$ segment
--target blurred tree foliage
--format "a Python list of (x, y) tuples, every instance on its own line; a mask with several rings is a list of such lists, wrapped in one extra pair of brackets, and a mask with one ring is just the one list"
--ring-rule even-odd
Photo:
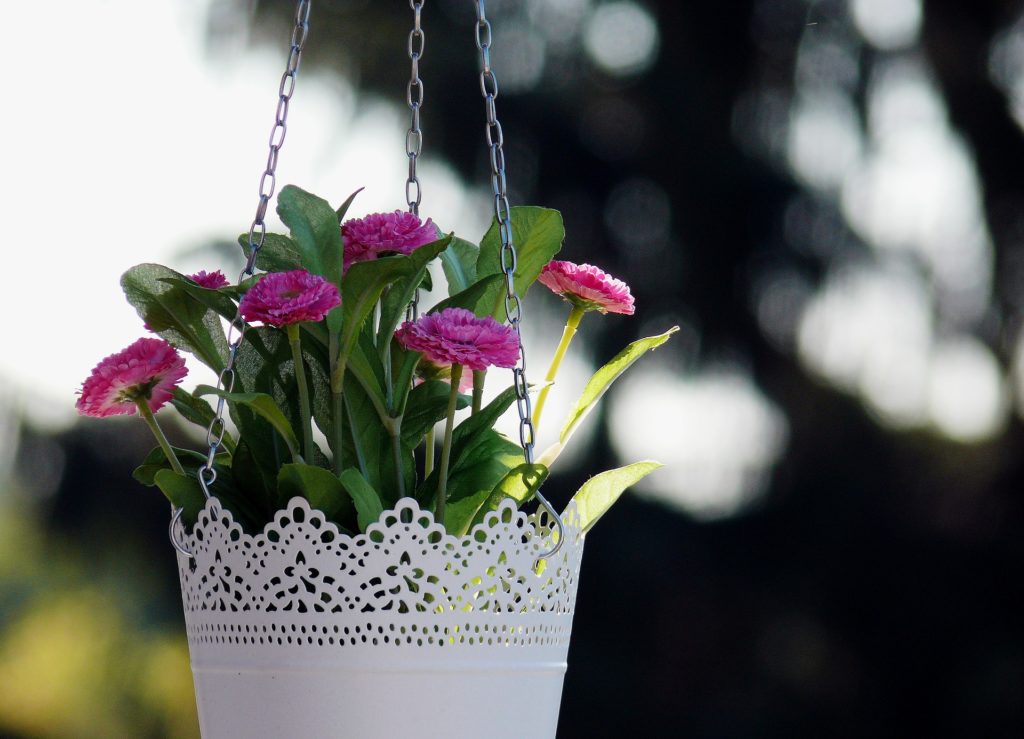
[[(626, 502), (589, 538), (559, 737), (1018, 737), (1024, 724), (1024, 610), (1017, 595), (1024, 573), (1023, 430), (1015, 415), (1002, 435), (984, 444), (959, 445), (927, 432), (895, 433), (876, 421), (859, 401), (811, 378), (795, 357), (766, 338), (751, 307), (756, 279), (771, 267), (795, 267), (817, 285), (828, 267), (786, 243), (785, 210), (802, 186), (777, 164), (738, 145), (734, 129), (737, 100), (764, 84), (791, 95), (800, 45), (809, 26), (845, 21), (847, 3), (831, 0), (644, 1), (659, 27), (660, 43), (652, 67), (620, 77), (600, 70), (585, 53), (578, 28), (557, 23), (585, 0), (490, 0), (499, 84), (529, 35), (543, 26), (564, 34), (546, 40), (543, 72), (530, 84), (503, 86), (499, 103), (514, 202), (559, 207), (566, 219), (565, 258), (598, 263), (631, 282), (643, 314), (682, 317), (696, 329), (689, 364), (725, 359), (740, 363), (789, 418), (790, 444), (762, 504), (732, 519), (700, 523), (638, 498)], [(167, 508), (126, 474), (148, 445), (144, 428), (85, 424), (56, 438), (23, 430), (16, 472), (0, 501), (0, 733), (27, 737), (192, 736), (195, 720), (175, 579), (164, 535)], [(974, 156), (995, 253), (996, 277), (990, 315), (979, 333), (1008, 371), (1020, 317), (1024, 139), (986, 65), (991, 44), (1024, 10), (1017, 0), (926, 0), (921, 42), (911, 53), (926, 56), (950, 118)], [(468, 182), (487, 183), (471, 2), (428, 0), (424, 11), (425, 157), (444, 157)], [(305, 67), (342, 74), (365, 94), (404, 103), (411, 11), (400, 1), (316, 1)], [(292, 2), (223, 0), (210, 5), (210, 50), (240, 17), (250, 23), (254, 43), (281, 49), (291, 24)], [(671, 204), (669, 228), (644, 235), (657, 249), (637, 249), (628, 238), (659, 214), (612, 207), (629, 182), (640, 182)], [(614, 455), (603, 417), (589, 457), (551, 477), (548, 494), (563, 503), (593, 461)], [(609, 355), (634, 335), (634, 326), (619, 322), (594, 338), (596, 355)], [(44, 501), (34, 488), (55, 444), (66, 471)], [(865, 117), (863, 79), (854, 85), (858, 116)], [(880, 52), (864, 48), (854, 61), (864, 69)]]

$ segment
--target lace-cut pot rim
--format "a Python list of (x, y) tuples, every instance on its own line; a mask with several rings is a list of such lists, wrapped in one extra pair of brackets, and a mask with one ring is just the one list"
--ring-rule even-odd
[[(322, 646), (322, 642), (353, 647), (379, 644), (402, 645), (507, 644), (568, 638), (584, 539), (574, 505), (563, 514), (566, 540), (560, 551), (536, 568), (537, 555), (550, 547), (554, 535), (545, 513), (527, 515), (507, 500), (465, 536), (452, 536), (412, 499), (404, 499), (358, 536), (343, 534), (303, 498), (294, 498), (260, 534), (248, 535), (215, 500), (208, 501), (187, 541), (194, 557), (179, 554), (179, 569), (190, 638), (219, 643), (261, 644), (268, 647), (291, 643)], [(522, 616), (552, 617), (569, 616), (568, 624), (523, 623)]]
[[(307, 524), (322, 532), (324, 543), (331, 541), (357, 543), (363, 540), (377, 544), (384, 542), (394, 529), (400, 528), (408, 533), (415, 526), (422, 529), (425, 540), (431, 544), (465, 546), (484, 541), (497, 526), (509, 525), (521, 528), (525, 546), (542, 551), (553, 543), (555, 527), (548, 514), (542, 511), (532, 514), (521, 511), (512, 499), (504, 499), (497, 509), (486, 514), (483, 522), (474, 526), (463, 536), (450, 535), (443, 526), (435, 522), (432, 511), (421, 508), (415, 498), (402, 498), (393, 508), (384, 510), (376, 522), (369, 525), (365, 533), (352, 535), (343, 532), (320, 511), (312, 507), (305, 498), (293, 497), (258, 534), (249, 534), (235, 521), (231, 512), (223, 508), (217, 498), (211, 496), (199, 515), (197, 523), (185, 536), (185, 544), (201, 543), (212, 527), (222, 528), (229, 532), (231, 540), (254, 546), (265, 546), (265, 542), (274, 542), (288, 526)], [(568, 544), (575, 539), (582, 541), (584, 534), (580, 529), (576, 505), (573, 501), (561, 515)]]

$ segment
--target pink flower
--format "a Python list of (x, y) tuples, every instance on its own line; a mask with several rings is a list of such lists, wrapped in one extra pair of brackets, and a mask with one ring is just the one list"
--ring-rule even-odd
[(102, 360), (93, 370), (82, 386), (76, 406), (80, 414), (97, 417), (131, 414), (137, 410), (136, 400), (145, 400), (152, 411), (156, 411), (170, 400), (173, 390), (188, 373), (183, 357), (165, 340), (150, 338), (140, 338), (125, 349)]
[(361, 219), (350, 219), (341, 226), (344, 245), (343, 269), (347, 270), (353, 263), (375, 259), (385, 252), (395, 252), (407, 255), (419, 247), (437, 240), (437, 230), (429, 218), (424, 223), (415, 215), (397, 210), (392, 213), (379, 213), (371, 214)]
[(568, 261), (551, 261), (543, 269), (538, 278), (540, 282), (577, 307), (585, 311), (597, 310), (604, 314), (609, 312), (627, 315), (634, 314), (634, 302), (628, 284), (612, 277), (600, 269), (588, 264), (578, 265)]
[(267, 273), (243, 297), (239, 306), (242, 317), (248, 322), (257, 321), (278, 327), (304, 321), (320, 322), (331, 309), (342, 303), (337, 287), (320, 276), (314, 275), (305, 270), (300, 269), (287, 272)]
[(501, 324), (489, 317), (480, 318), (468, 310), (460, 308), (448, 308), (436, 313), (428, 313), (414, 322), (405, 322), (395, 334), (400, 344), (409, 350), (421, 352), (426, 360), (434, 365), (445, 366), (460, 364), (472, 370), (482, 370), (492, 365), (507, 368), (515, 365), (519, 356), (518, 340), (513, 328)]
[(205, 271), (201, 271), (189, 276), (189, 279), (196, 283), (201, 287), (209, 289), (215, 289), (227, 286), (229, 283), (227, 279), (220, 270), (209, 273)]

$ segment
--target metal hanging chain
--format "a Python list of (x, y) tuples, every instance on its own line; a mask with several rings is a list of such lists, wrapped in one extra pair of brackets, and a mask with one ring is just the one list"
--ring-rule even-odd
[[(414, 23), (407, 42), (407, 51), (411, 66), (411, 73), (407, 88), (406, 100), (410, 111), (410, 126), (406, 135), (406, 151), (408, 159), (408, 173), (405, 190), (409, 213), (418, 217), (422, 196), (421, 184), (417, 174), (417, 161), (422, 151), (423, 136), (420, 124), (420, 113), (424, 98), (424, 86), (419, 74), (419, 63), (425, 49), (425, 36), (421, 27), (421, 15), (425, 0), (410, 0), (410, 7), (414, 15)], [(417, 287), (407, 311), (407, 320), (415, 321), (418, 317), (419, 290)]]
[[(501, 243), (501, 263), (506, 285), (505, 305), (506, 317), (516, 334), (519, 347), (519, 360), (513, 370), (514, 386), (520, 423), (519, 435), (526, 463), (534, 464), (535, 429), (532, 420), (532, 410), (526, 375), (526, 359), (521, 334), (522, 302), (516, 290), (514, 279), (517, 261), (511, 224), (511, 210), (508, 198), (502, 128), (497, 116), (495, 101), (498, 95), (498, 84), (490, 63), (489, 51), (492, 43), (492, 29), (485, 12), (485, 0), (476, 0), (477, 18), (475, 29), (476, 44), (480, 54), (481, 68), (479, 79), (486, 112), (486, 139), (488, 144), (495, 217), (497, 221)], [(561, 548), (565, 534), (563, 521), (552, 505), (538, 490), (535, 494), (538, 500), (553, 518), (558, 528), (558, 537), (551, 549), (538, 555), (539, 560), (551, 557)]]
[(423, 137), (420, 125), (420, 112), (424, 97), (424, 87), (419, 75), (419, 64), (425, 48), (425, 36), (421, 27), (421, 17), (424, 0), (410, 0), (410, 6), (414, 15), (414, 25), (408, 37), (407, 50), (411, 66), (411, 73), (407, 88), (406, 100), (411, 114), (410, 126), (406, 135), (406, 152), (409, 159), (405, 193), (409, 212), (418, 216), (422, 197), (421, 184), (417, 176), (417, 160), (422, 150)]
[[(245, 266), (238, 278), (239, 285), (254, 273), (257, 256), (264, 243), (266, 233), (265, 216), (271, 199), (276, 189), (276, 170), (280, 150), (285, 140), (290, 102), (295, 90), (296, 80), (307, 35), (311, 0), (299, 0), (296, 5), (295, 22), (292, 32), (290, 48), (285, 71), (281, 77), (274, 123), (269, 138), (269, 151), (265, 167), (259, 181), (257, 209), (248, 234), (249, 253)], [(226, 432), (224, 416), (225, 400), (219, 396), (216, 406), (215, 415), (208, 428), (206, 439), (208, 450), (204, 466), (200, 468), (198, 477), (203, 493), (208, 500), (212, 497), (210, 489), (217, 477), (214, 462)], [(246, 326), (238, 310), (231, 321), (227, 335), (228, 349), (227, 363), (218, 376), (217, 388), (229, 393), (233, 391), (236, 378), (235, 364)], [(188, 556), (192, 554), (176, 532), (185, 533), (181, 524), (182, 508), (174, 508), (168, 530), (171, 542), (176, 550)]]

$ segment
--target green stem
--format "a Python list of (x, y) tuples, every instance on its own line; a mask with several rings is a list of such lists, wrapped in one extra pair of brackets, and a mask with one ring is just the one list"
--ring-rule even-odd
[(393, 419), (392, 423), (388, 425), (388, 431), (391, 437), (393, 458), (395, 467), (396, 487), (399, 499), (405, 498), (405, 491), (401, 447), (401, 417)]
[(344, 403), (345, 408), (353, 441), (353, 446), (356, 457), (356, 461), (362, 474), (365, 479), (369, 480), (369, 474), (362, 443), (352, 414), (351, 405), (348, 403)]
[(486, 379), (486, 370), (473, 370), (473, 387), (471, 413), (473, 416), (481, 409), (485, 379)]
[(450, 379), (451, 385), (441, 457), (438, 472), (439, 476), (435, 509), (435, 520), (443, 526), (444, 520), (445, 506), (447, 491), (448, 467), (449, 463), (455, 412), (459, 393), (459, 386), (463, 369), (461, 364), (452, 364), (451, 369), (451, 375)]
[(430, 475), (434, 468), (435, 440), (435, 431), (432, 424), (426, 432), (425, 441), (424, 476), (425, 477)]
[(560, 365), (575, 334), (585, 311), (578, 307), (574, 306), (570, 313), (560, 341), (549, 367), (544, 386), (540, 391), (534, 409), (533, 417), (534, 433), (537, 433), (542, 412), (549, 392), (558, 372)]
[[(334, 439), (334, 465), (335, 473), (340, 475), (344, 468), (344, 458), (343, 454), (344, 444), (344, 425), (347, 409), (344, 402), (343, 387), (343, 368), (339, 368), (339, 338), (338, 333), (329, 329), (328, 349), (331, 375), (330, 384), (330, 389), (332, 397), (332, 427)], [(335, 376), (339, 371), (342, 373), (336, 382)]]
[(136, 401), (141, 416), (145, 421), (155, 437), (166, 458), (170, 464), (173, 471), (181, 475), (186, 475), (185, 471), (173, 450), (168, 440), (156, 420), (146, 400), (140, 399)]
[(336, 474), (340, 475), (343, 470), (343, 445), (344, 441), (343, 432), (344, 398), (342, 392), (332, 392), (332, 429), (334, 438), (333, 442), (334, 446), (334, 469)]
[(390, 411), (394, 411), (394, 385), (390, 341), (389, 339), (384, 353), (383, 362), (385, 378), (385, 402), (387, 407)]
[(310, 401), (309, 394), (301, 350), (299, 323), (295, 323), (287, 325), (287, 334), (292, 354), (300, 404), (300, 423), (302, 427), (303, 441), (303, 456), (308, 460), (313, 461), (313, 439), (312, 435)]

